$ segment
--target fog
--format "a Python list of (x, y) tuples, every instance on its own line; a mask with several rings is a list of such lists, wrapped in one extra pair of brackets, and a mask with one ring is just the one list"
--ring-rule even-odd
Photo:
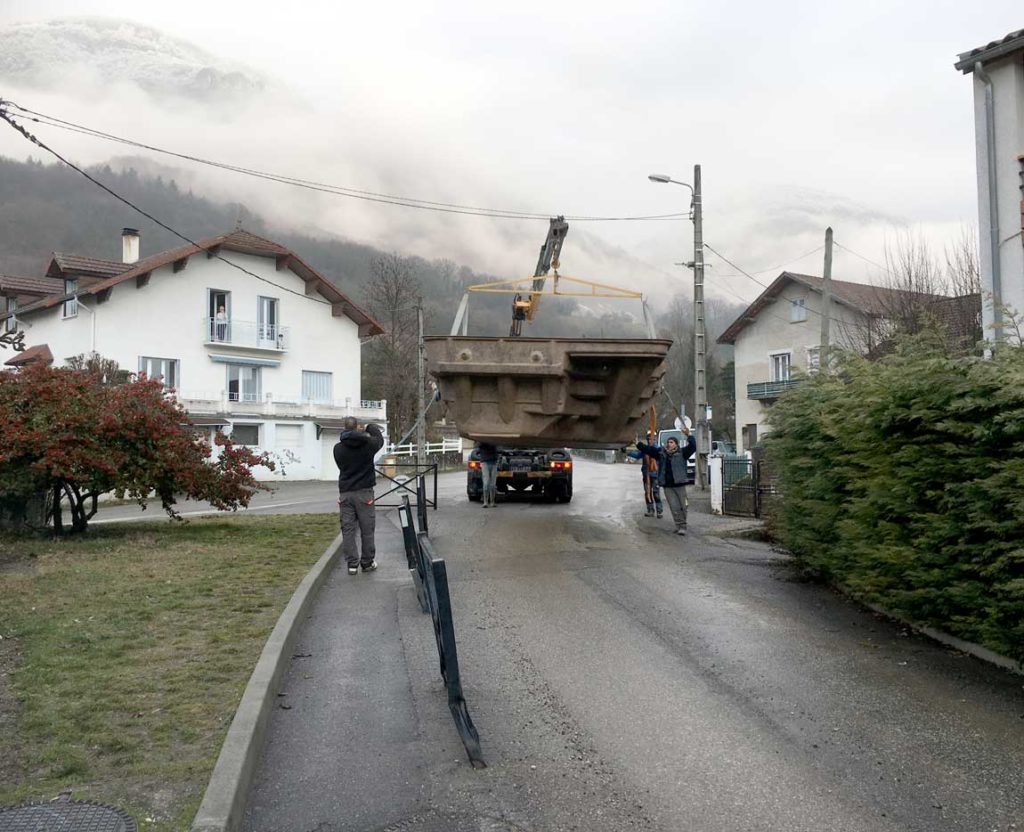
[[(689, 190), (646, 180), (655, 171), (690, 183), (695, 162), (703, 167), (705, 241), (766, 284), (781, 268), (821, 274), (821, 251), (825, 226), (832, 224), (838, 242), (878, 264), (899, 229), (912, 228), (939, 248), (977, 220), (971, 81), (952, 69), (956, 55), (1022, 26), (1017, 2), (987, 2), (983, 12), (952, 2), (814, 4), (657, 2), (634, 5), (517, 3), (513, 11), (400, 2), (353, 9), (346, 4), (197, 3), (131, 4), (117, 0), (7, 0), (0, 9), (0, 95), (42, 112), (180, 152), (368, 191), (455, 204), (548, 214), (630, 216), (687, 210)], [(315, 193), (149, 154), (156, 163), (174, 166), (177, 183), (207, 197), (241, 203), (285, 228), (343, 237), (408, 254), (449, 259), (508, 279), (531, 274), (546, 222), (468, 217)], [(661, 301), (688, 285), (691, 273), (673, 264), (692, 259), (692, 226), (688, 221), (573, 222), (563, 251), (562, 273), (641, 289)], [(41, 138), (80, 163), (106, 162), (136, 150), (40, 125), (29, 125)], [(753, 299), (763, 287), (708, 252), (707, 294), (731, 301)], [(838, 249), (834, 277), (876, 282), (880, 269)], [(8, 129), (0, 133), (0, 154), (46, 157)], [(94, 23), (67, 23), (66, 16), (85, 14), (133, 21), (96, 36)]]

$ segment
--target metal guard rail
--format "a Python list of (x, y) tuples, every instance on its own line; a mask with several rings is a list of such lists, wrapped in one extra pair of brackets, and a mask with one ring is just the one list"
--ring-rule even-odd
[[(409, 497), (404, 495), (399, 513), (407, 559), (421, 610), (431, 614), (441, 673), (446, 685), (449, 708), (470, 761), (474, 768), (485, 768), (478, 733), (469, 714), (461, 683), (445, 560), (436, 556), (426, 530), (417, 532)], [(421, 520), (426, 518), (426, 503), (420, 502), (417, 508)]]

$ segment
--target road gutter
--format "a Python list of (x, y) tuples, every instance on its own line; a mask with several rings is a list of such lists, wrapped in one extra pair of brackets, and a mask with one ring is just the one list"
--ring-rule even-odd
[(881, 606), (858, 599), (844, 587), (840, 586), (841, 591), (848, 597), (875, 613), (884, 616), (944, 645), (1017, 674), (1024, 674), (1024, 662), (1019, 662), (979, 645), (959, 638), (927, 626), (908, 621)]
[(223, 744), (200, 806), (191, 826), (191, 832), (237, 832), (241, 827), (245, 804), (256, 769), (271, 714), (282, 679), (289, 666), (295, 641), (309, 606), (340, 556), (341, 534), (339, 533), (301, 582), (277, 622), (250, 677)]

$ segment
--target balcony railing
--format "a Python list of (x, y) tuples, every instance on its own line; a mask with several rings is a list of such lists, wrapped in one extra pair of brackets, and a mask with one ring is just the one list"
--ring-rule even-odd
[(203, 318), (204, 340), (206, 344), (233, 346), (281, 351), (285, 351), (289, 348), (290, 328), (277, 325), (231, 319), (224, 321), (218, 321), (214, 318)]
[(785, 391), (803, 384), (801, 379), (790, 379), (782, 381), (771, 381), (751, 383), (747, 383), (747, 399), (756, 400), (770, 400), (778, 398)]
[(337, 418), (353, 416), (362, 421), (386, 421), (386, 401), (359, 400), (348, 398), (341, 400), (316, 402), (296, 396), (284, 396), (267, 393), (258, 398), (243, 395), (239, 401), (239, 394), (227, 391), (186, 391), (177, 392), (177, 399), (185, 409), (194, 414), (229, 414), (239, 416), (289, 417), (298, 418)]

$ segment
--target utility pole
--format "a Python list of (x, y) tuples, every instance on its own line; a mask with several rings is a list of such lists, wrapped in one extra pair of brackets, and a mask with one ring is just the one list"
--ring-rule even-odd
[(416, 429), (417, 454), (416, 455), (418, 468), (422, 468), (426, 462), (425, 444), (426, 440), (426, 403), (424, 399), (425, 383), (425, 352), (422, 305), (418, 303), (417, 308), (418, 327), (417, 362), (418, 393), (417, 397), (419, 416)]
[(704, 267), (702, 226), (701, 167), (698, 163), (694, 168), (693, 193), (694, 255), (694, 344), (695, 366), (695, 415), (697, 419), (697, 443), (696, 476), (701, 490), (706, 489), (707, 475), (707, 460), (710, 450), (706, 380), (706, 344), (704, 294)]
[(827, 372), (829, 364), (830, 330), (832, 290), (831, 279), (833, 252), (833, 228), (827, 227), (825, 235), (825, 245), (822, 296), (821, 329), (821, 334), (819, 354), (819, 372)]

